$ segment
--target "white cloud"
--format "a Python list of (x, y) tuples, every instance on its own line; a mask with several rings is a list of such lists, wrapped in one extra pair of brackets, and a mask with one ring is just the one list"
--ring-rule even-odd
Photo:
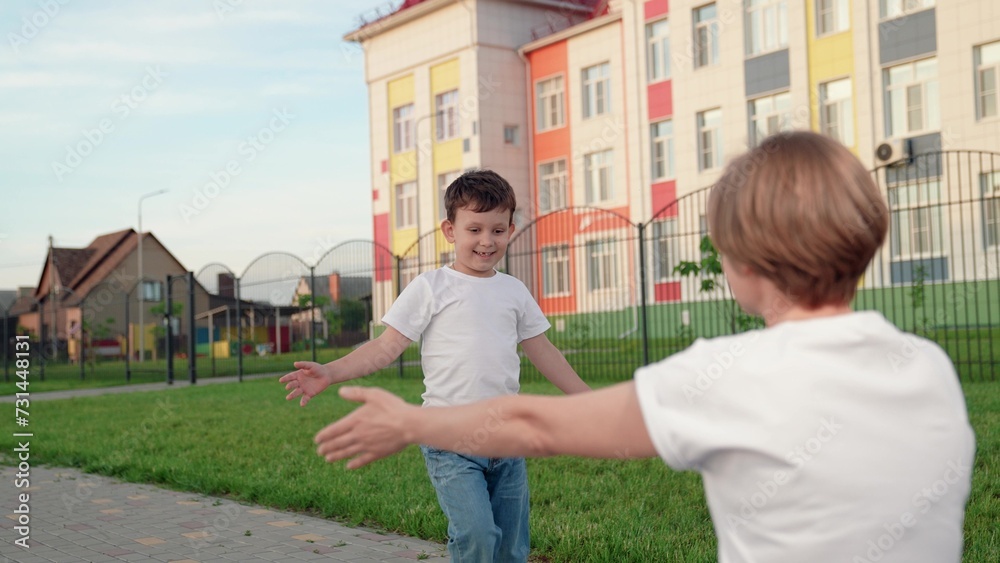
[(69, 86), (84, 86), (99, 85), (105, 83), (95, 75), (76, 72), (48, 71), (5, 71), (0, 77), (0, 88), (47, 88)]

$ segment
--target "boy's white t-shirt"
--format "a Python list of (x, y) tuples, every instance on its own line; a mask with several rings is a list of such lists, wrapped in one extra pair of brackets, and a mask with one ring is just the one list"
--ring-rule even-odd
[(418, 275), (401, 293), (382, 320), (411, 340), (421, 340), (421, 360), (426, 391), (423, 395), (424, 406), (463, 405), (487, 398), (518, 393), (520, 365), (517, 346), (521, 341), (544, 333), (551, 326), (521, 280), (499, 272), (486, 279), (461, 273), (448, 266)]
[(765, 330), (695, 342), (689, 349), (635, 372), (636, 388), (646, 427), (659, 454), (672, 469), (700, 471), (717, 536), (720, 562), (957, 562), (961, 560), (964, 510), (969, 493), (975, 442), (961, 389), (951, 361), (935, 343), (899, 330), (877, 312), (859, 312), (829, 318), (784, 322)]

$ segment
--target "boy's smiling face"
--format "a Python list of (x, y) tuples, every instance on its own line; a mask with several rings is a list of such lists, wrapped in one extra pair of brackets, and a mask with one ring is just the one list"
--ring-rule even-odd
[(504, 256), (515, 226), (511, 223), (511, 211), (498, 209), (482, 212), (472, 212), (466, 206), (456, 210), (454, 222), (446, 220), (440, 225), (447, 240), (455, 245), (455, 259), (454, 268), (461, 273), (478, 277), (490, 277), (494, 275), (494, 268)]

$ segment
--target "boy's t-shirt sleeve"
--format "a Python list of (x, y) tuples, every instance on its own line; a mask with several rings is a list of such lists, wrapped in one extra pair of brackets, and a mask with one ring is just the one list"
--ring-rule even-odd
[(382, 322), (395, 329), (412, 341), (417, 341), (431, 321), (434, 304), (434, 297), (430, 285), (424, 277), (419, 276), (406, 286), (382, 318)]
[(540, 335), (547, 331), (551, 326), (537, 303), (521, 282), (518, 282), (522, 290), (521, 305), (518, 313), (517, 332), (517, 338), (518, 342)]

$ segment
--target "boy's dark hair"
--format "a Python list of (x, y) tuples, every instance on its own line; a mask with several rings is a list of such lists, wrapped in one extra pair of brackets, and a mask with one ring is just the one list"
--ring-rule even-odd
[(836, 140), (808, 131), (778, 133), (767, 138), (757, 147), (730, 162), (709, 196), (708, 217), (711, 239), (720, 253), (728, 255), (735, 261), (751, 267), (798, 303), (808, 308), (829, 304), (848, 304), (854, 296), (860, 279), (886, 235), (889, 221), (888, 208), (870, 173), (850, 151)]
[(446, 190), (444, 201), (448, 222), (454, 222), (457, 210), (461, 208), (466, 208), (475, 213), (498, 210), (509, 210), (511, 224), (516, 206), (516, 198), (512, 187), (504, 178), (492, 170), (479, 169), (465, 172), (451, 183)]

